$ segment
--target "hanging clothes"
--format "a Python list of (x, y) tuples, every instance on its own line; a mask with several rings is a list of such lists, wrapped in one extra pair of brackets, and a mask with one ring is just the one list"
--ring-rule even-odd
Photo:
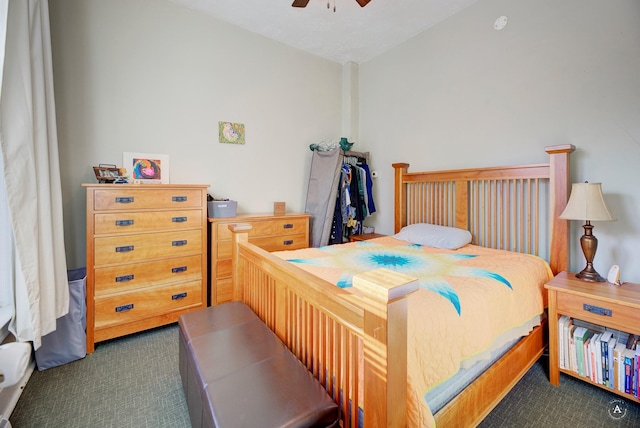
[(353, 159), (346, 153), (343, 162), (341, 175), (337, 193), (329, 243), (336, 244), (348, 241), (350, 236), (363, 233), (363, 223), (365, 219), (376, 211), (373, 195), (373, 183), (368, 165), (365, 158), (357, 158)]

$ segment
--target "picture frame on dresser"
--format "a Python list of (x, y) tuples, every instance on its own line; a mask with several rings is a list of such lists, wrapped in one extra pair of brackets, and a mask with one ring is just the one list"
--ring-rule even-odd
[(133, 183), (140, 184), (170, 184), (170, 160), (168, 155), (164, 154), (141, 153), (135, 152), (123, 152), (123, 167)]

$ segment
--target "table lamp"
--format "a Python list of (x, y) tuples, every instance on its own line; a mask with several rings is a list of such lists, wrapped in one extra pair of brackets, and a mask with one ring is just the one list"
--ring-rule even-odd
[(601, 183), (573, 183), (570, 197), (566, 207), (559, 218), (570, 220), (582, 220), (587, 222), (583, 225), (584, 231), (584, 235), (580, 238), (580, 242), (582, 250), (586, 259), (587, 266), (575, 276), (585, 281), (596, 282), (603, 282), (606, 280), (598, 274), (593, 266), (593, 260), (595, 256), (598, 242), (596, 237), (592, 233), (593, 227), (590, 222), (593, 221), (613, 221), (615, 220), (604, 203), (601, 187)]

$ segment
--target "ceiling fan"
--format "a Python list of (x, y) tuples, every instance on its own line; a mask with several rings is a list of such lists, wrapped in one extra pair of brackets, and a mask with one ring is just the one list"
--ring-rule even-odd
[[(293, 7), (303, 8), (306, 7), (310, 0), (294, 0), (292, 4)], [(370, 1), (371, 0), (356, 0), (358, 4), (362, 7), (366, 6)]]

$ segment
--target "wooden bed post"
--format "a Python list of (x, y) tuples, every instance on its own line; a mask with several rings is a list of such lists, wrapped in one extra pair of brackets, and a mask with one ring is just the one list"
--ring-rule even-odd
[(406, 193), (403, 182), (403, 175), (407, 173), (407, 169), (410, 165), (406, 163), (394, 163), (392, 165), (395, 170), (395, 180), (394, 193), (395, 197), (394, 228), (394, 233), (398, 233), (402, 227), (406, 226), (407, 209), (406, 206)]
[(549, 163), (550, 185), (550, 233), (552, 241), (550, 245), (549, 263), (554, 275), (568, 269), (569, 247), (568, 221), (558, 218), (566, 206), (569, 197), (570, 181), (570, 154), (575, 150), (575, 146), (567, 144), (565, 145), (548, 146), (544, 149), (550, 155)]
[(232, 262), (233, 270), (232, 274), (233, 294), (232, 301), (243, 301), (243, 279), (244, 269), (243, 269), (239, 258), (238, 243), (243, 242), (248, 244), (248, 234), (252, 227), (250, 224), (229, 224), (228, 227), (232, 234)]
[(406, 427), (407, 390), (407, 295), (419, 289), (417, 279), (385, 269), (378, 269), (353, 276), (353, 287), (362, 292), (364, 315), (364, 394), (365, 426), (370, 427)]

